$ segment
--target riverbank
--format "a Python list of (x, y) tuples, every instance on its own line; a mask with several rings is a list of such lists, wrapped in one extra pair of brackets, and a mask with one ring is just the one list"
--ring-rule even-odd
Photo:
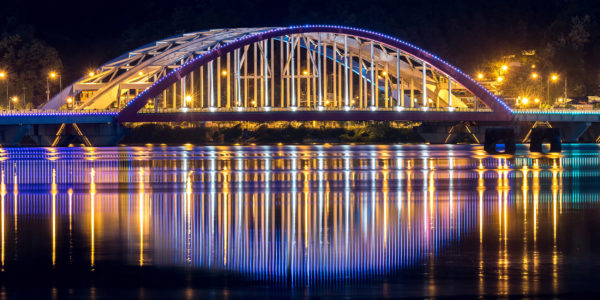
[(178, 124), (165, 124), (149, 123), (137, 125), (133, 124), (126, 124), (131, 131), (129, 135), (122, 140), (119, 144), (136, 145), (151, 143), (180, 144), (190, 143), (200, 145), (248, 144), (305, 143), (423, 143), (423, 139), (415, 132), (416, 123), (408, 122), (269, 122), (261, 123), (257, 122), (213, 123), (208, 122), (203, 124), (182, 123)]

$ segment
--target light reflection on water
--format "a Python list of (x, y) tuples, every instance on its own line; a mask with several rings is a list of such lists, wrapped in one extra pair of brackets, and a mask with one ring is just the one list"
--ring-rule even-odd
[(424, 267), (430, 295), (435, 294), (438, 262), (463, 250), (476, 282), (476, 293), (508, 294), (516, 289), (527, 295), (548, 286), (555, 293), (560, 291), (564, 255), (561, 240), (568, 240), (569, 229), (560, 230), (561, 220), (582, 211), (598, 211), (599, 148), (595, 145), (567, 146), (562, 155), (543, 155), (491, 156), (472, 146), (415, 146), (148, 147), (108, 148), (30, 148), (4, 149), (0, 154), (2, 173), (1, 265), (4, 273), (33, 262), (40, 266), (78, 265), (92, 271), (104, 264), (163, 267), (186, 266), (193, 269), (239, 275), (258, 281), (297, 283), (337, 281), (350, 282), (376, 278), (390, 278), (405, 271)]

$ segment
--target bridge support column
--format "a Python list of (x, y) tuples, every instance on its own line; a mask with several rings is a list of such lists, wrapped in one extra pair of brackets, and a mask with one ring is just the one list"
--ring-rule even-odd
[(542, 145), (544, 141), (548, 141), (550, 144), (550, 148), (549, 152), (561, 152), (562, 150), (560, 128), (548, 128), (538, 127), (532, 129), (530, 139), (530, 152), (543, 152)]
[(445, 122), (436, 122), (434, 123), (424, 123), (416, 129), (417, 134), (422, 137), (424, 141), (434, 144), (453, 144), (461, 142), (472, 142), (479, 143), (480, 138), (477, 136), (478, 132), (478, 128), (475, 127), (466, 122), (455, 123)]
[(92, 146), (114, 146), (118, 144), (121, 139), (125, 136), (129, 134), (130, 130), (119, 123), (115, 122), (110, 123), (100, 124), (80, 124), (79, 126), (83, 135), (88, 139)]
[(510, 154), (514, 154), (516, 150), (515, 134), (515, 130), (512, 128), (499, 127), (501, 128), (487, 128), (485, 131), (484, 149), (487, 153), (494, 154), (500, 153), (497, 149), (497, 144), (504, 144), (506, 150), (502, 153)]
[(34, 125), (30, 133), (31, 138), (39, 146), (66, 146), (73, 144), (88, 146), (115, 146), (129, 131), (119, 123), (113, 122), (114, 123), (90, 124), (70, 124)]
[(32, 126), (24, 125), (6, 125), (4, 126), (0, 126), (0, 145), (4, 147), (10, 147), (19, 146), (19, 144), (23, 138), (28, 132)]

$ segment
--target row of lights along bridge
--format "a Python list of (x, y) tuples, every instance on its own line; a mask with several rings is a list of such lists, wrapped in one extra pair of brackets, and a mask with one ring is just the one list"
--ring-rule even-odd
[[(522, 108), (528, 107), (531, 101), (540, 108), (542, 104), (539, 97), (530, 97), (526, 95), (523, 95), (518, 97), (515, 103), (517, 107)], [(6, 91), (6, 98), (8, 102), (8, 109), (10, 109), (12, 104), (14, 109), (19, 99), (17, 96), (10, 97), (8, 88), (9, 84), (8, 74), (4, 71), (0, 71), (0, 80), (5, 81)], [(59, 91), (62, 90), (62, 79), (61, 75), (53, 71), (48, 73), (46, 80), (46, 90), (47, 102), (50, 98), (50, 81), (58, 79), (59, 85)], [(550, 83), (558, 82), (559, 78), (558, 74), (552, 73), (547, 76), (547, 88), (546, 86), (547, 93), (546, 98), (549, 105), (550, 103)], [(503, 65), (500, 69), (500, 74), (496, 79), (496, 83), (501, 84), (504, 80), (504, 75), (508, 70), (508, 65)], [(535, 81), (540, 79), (541, 76), (536, 72), (532, 72), (530, 78)], [(67, 107), (72, 109), (73, 98), (71, 97), (67, 98)], [(483, 73), (479, 72), (477, 75), (477, 79), (481, 81), (486, 79)], [(564, 99), (566, 102), (567, 97), (566, 84), (566, 77), (565, 79)], [(190, 96), (187, 96), (185, 100), (188, 102), (192, 100)], [(557, 102), (561, 103), (563, 102), (563, 98), (559, 98)], [(96, 75), (92, 71), (87, 75), (92, 76)], [(228, 74), (224, 70), (223, 75)], [(535, 68), (533, 64), (532, 68)], [(308, 71), (304, 71), (305, 74)]]

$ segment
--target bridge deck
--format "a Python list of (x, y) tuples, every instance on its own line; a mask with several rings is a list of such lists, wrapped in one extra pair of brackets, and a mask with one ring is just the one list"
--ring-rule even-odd
[[(171, 122), (194, 121), (310, 121), (314, 120), (341, 121), (413, 121), (436, 122), (455, 122), (464, 121), (485, 122), (538, 121), (561, 122), (600, 122), (600, 111), (552, 110), (514, 110), (511, 119), (487, 109), (480, 110), (466, 109), (404, 108), (379, 108), (375, 109), (353, 108), (349, 110), (337, 109), (315, 109), (301, 108), (294, 110), (275, 108), (216, 109), (198, 108), (182, 108), (180, 109), (142, 109), (135, 115), (117, 121), (122, 122)], [(0, 125), (54, 124), (71, 123), (111, 123), (119, 116), (119, 112), (114, 110), (20, 110), (0, 112)]]

